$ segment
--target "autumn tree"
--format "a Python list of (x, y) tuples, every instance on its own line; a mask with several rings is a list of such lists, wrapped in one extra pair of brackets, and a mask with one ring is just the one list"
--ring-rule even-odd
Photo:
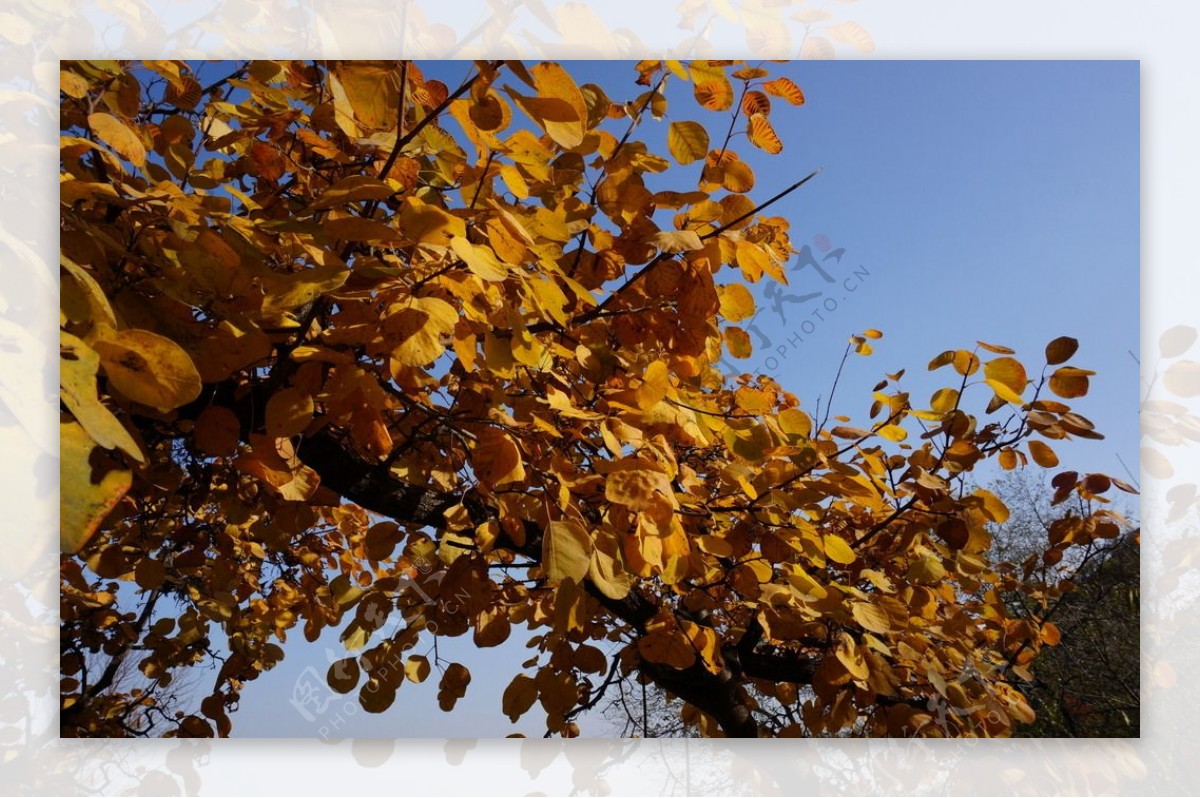
[[(990, 562), (988, 526), (1009, 512), (996, 496), (963, 481), (981, 462), (1058, 467), (1047, 440), (1099, 437), (1065, 402), (1087, 393), (1091, 372), (1069, 364), (1077, 343), (1058, 337), (1028, 373), (1010, 350), (986, 343), (948, 350), (929, 365), (948, 378), (931, 399), (909, 397), (897, 372), (876, 385), (865, 426), (817, 422), (774, 378), (723, 375), (717, 362), (750, 355), (751, 282), (786, 281), (790, 226), (768, 206), (808, 178), (762, 179), (739, 153), (784, 149), (772, 123), (806, 99), (795, 81), (757, 66), (723, 61), (645, 61), (630, 67), (629, 95), (611, 98), (558, 63), (477, 62), (459, 86), (428, 78), (418, 63), (262, 61), (232, 64), (66, 61), (61, 70), (62, 726), (63, 735), (227, 735), (242, 690), (283, 657), (287, 636), (340, 627), (348, 656), (329, 670), (329, 685), (382, 713), (406, 680), (439, 679), (438, 704), (449, 711), (470, 686), (469, 667), (413, 654), (417, 642), (462, 634), (489, 648), (520, 628), (534, 655), (505, 691), (501, 710), (514, 720), (539, 703), (550, 733), (568, 735), (616, 676), (632, 675), (683, 701), (682, 720), (703, 734), (737, 736), (828, 734), (851, 728), (870, 735), (1004, 735), (1032, 715), (1020, 685), (1049, 634), (1036, 613), (1014, 618), (1001, 597), (1017, 590), (1047, 607), (1061, 590), (1014, 565)], [(1060, 470), (1053, 484), (1093, 508), (1066, 523), (1043, 556), (1118, 534), (1119, 518), (1103, 507), (1109, 477)], [(174, 710), (159, 698), (185, 673), (199, 674), (196, 707)], [(864, 355), (880, 333), (867, 330), (852, 343)], [(116, 679), (133, 662), (141, 680)]]

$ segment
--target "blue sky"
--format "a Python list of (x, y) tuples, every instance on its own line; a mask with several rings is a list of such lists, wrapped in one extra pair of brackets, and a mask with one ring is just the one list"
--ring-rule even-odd
[[(871, 387), (885, 373), (907, 368), (903, 383), (919, 406), (949, 376), (926, 371), (928, 361), (946, 348), (973, 348), (976, 339), (1012, 347), (1035, 377), (1047, 342), (1061, 334), (1079, 338), (1081, 348), (1071, 363), (1095, 370), (1090, 395), (1073, 403), (1107, 438), (1055, 446), (1065, 467), (1126, 477), (1118, 455), (1137, 473), (1138, 454), (1139, 234), (1139, 66), (1137, 62), (928, 62), (836, 61), (767, 65), (774, 75), (788, 75), (803, 88), (808, 102), (798, 109), (775, 99), (771, 118), (785, 144), (782, 154), (773, 157), (757, 152), (741, 137), (731, 145), (758, 174), (752, 198), (761, 201), (819, 167), (823, 173), (769, 211), (791, 220), (794, 247), (808, 245), (833, 282), (792, 260), (784, 297), (821, 296), (782, 304), (776, 315), (764, 282), (752, 287), (760, 308), (759, 331), (772, 342), (738, 367), (774, 376), (811, 410), (820, 396), (825, 404), (848, 335), (872, 327), (884, 332), (871, 358), (851, 356), (838, 388), (833, 411), (865, 422)], [(323, 679), (329, 655), (342, 656), (334, 630), (315, 643), (289, 642), (285, 662), (247, 687), (233, 725), (236, 736), (337, 736), (501, 736), (517, 731), (539, 737), (545, 726), (534, 710), (513, 727), (500, 712), (500, 694), (528, 654), (518, 633), (499, 649), (472, 651), (469, 637), (439, 642), (441, 657), (469, 665), (474, 679), (455, 713), (441, 713), (436, 704), (436, 673), (425, 685), (404, 685), (388, 713), (369, 717), (352, 697), (339, 697), (309, 722), (289, 703), (294, 686), (310, 667)], [(640, 91), (630, 62), (567, 62), (578, 83), (598, 82), (614, 100), (631, 99)], [(697, 121), (723, 132), (728, 117), (699, 109), (685, 84), (668, 87), (669, 119)], [(665, 154), (667, 121), (647, 120), (634, 137)], [(426, 73), (456, 86), (467, 64), (421, 64)], [(681, 191), (693, 187), (699, 166), (676, 171)], [(603, 734), (603, 723), (584, 720), (584, 734)], [(975, 406), (981, 413), (988, 389), (980, 389)]]

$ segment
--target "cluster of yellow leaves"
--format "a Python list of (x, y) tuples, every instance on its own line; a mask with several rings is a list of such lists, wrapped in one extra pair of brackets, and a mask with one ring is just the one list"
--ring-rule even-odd
[[(835, 732), (862, 720), (873, 733), (1005, 734), (1029, 709), (998, 679), (1003, 665), (1024, 668), (1053, 631), (1009, 617), (1001, 596), (1016, 589), (1049, 599), (1054, 590), (988, 564), (988, 524), (1004, 521), (1006, 508), (986, 490), (960, 497), (954, 481), (985, 458), (1055, 467), (1059, 459), (1041, 438), (1097, 437), (1089, 421), (1039, 390), (1067, 399), (1086, 394), (1090, 371), (1067, 365), (1075, 342), (1053, 341), (1032, 400), (1027, 370), (1003, 346), (949, 351), (933, 360), (959, 376), (917, 409), (892, 374), (874, 390), (870, 428), (819, 424), (773, 379), (729, 381), (716, 367), (724, 352), (748, 358), (754, 302), (745, 284), (784, 275), (792, 250), (786, 220), (756, 212), (754, 170), (701, 122), (675, 118), (667, 83), (686, 81), (699, 108), (744, 122), (749, 143), (773, 155), (784, 146), (771, 122), (772, 104), (803, 105), (805, 95), (791, 79), (731, 61), (640, 61), (640, 96), (620, 104), (558, 63), (478, 62), (465, 83), (450, 88), (409, 62), (248, 61), (206, 90), (185, 62), (63, 63), (62, 214), (63, 550), (63, 634), (82, 651), (126, 651), (153, 687), (104, 699), (88, 693), (85, 657), (64, 657), (64, 710), (75, 733), (122, 733), (114, 719), (160, 703), (175, 671), (214, 659), (208, 628), (217, 624), (229, 642), (214, 689), (197, 713), (180, 712), (168, 734), (228, 734), (228, 710), (246, 683), (279, 660), (288, 630), (301, 625), (308, 641), (338, 623), (349, 655), (329, 668), (329, 686), (382, 713), (405, 682), (422, 683), (439, 667), (438, 705), (451, 710), (472, 679), (468, 668), (411, 651), (432, 636), (470, 635), (479, 648), (498, 645), (523, 626), (533, 655), (505, 692), (502, 709), (513, 721), (540, 702), (550, 731), (569, 735), (617, 646), (622, 674), (647, 664), (720, 675), (750, 628), (779, 656), (811, 665), (802, 717), (810, 732)], [(641, 137), (644, 115), (670, 119), (664, 152), (700, 173), (692, 190), (652, 190), (650, 176), (678, 168)], [(136, 583), (147, 603), (169, 594), (182, 610), (149, 626), (115, 609), (114, 580)], [(1077, 518), (1054, 533), (1053, 551), (1113, 534), (1116, 517)], [(1055, 489), (1097, 503), (1116, 481), (1064, 471)], [(986, 413), (1016, 413), (1020, 430), (967, 413), (961, 401), (978, 384), (989, 392)], [(967, 711), (941, 729), (913, 706), (936, 695)], [(743, 673), (766, 700), (797, 703), (796, 679), (763, 680)], [(634, 622), (614, 609), (642, 601), (654, 615)], [(987, 677), (962, 685), (953, 678), (969, 663)], [(872, 329), (853, 339), (862, 355), (881, 334)], [(708, 732), (720, 731), (693, 707), (688, 717)]]

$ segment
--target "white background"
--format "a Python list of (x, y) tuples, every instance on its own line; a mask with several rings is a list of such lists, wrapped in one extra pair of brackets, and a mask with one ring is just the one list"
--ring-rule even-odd
[[(0, 196), (7, 210), (0, 232), (0, 479), (5, 553), (0, 559), (0, 779), (5, 792), (32, 794), (564, 794), (1023, 793), (1179, 793), (1200, 784), (1200, 761), (1194, 754), (1200, 642), (1200, 535), (1191, 501), (1197, 457), (1186, 435), (1198, 428), (1195, 397), (1166, 396), (1184, 407), (1143, 450), (1143, 739), (1136, 741), (630, 741), (201, 741), (86, 742), (57, 740), (57, 441), (55, 437), (56, 130), (34, 111), (57, 106), (57, 59), (71, 57), (414, 57), (633, 58), (665, 55), (872, 58), (1122, 58), (1142, 61), (1142, 365), (1145, 385), (1171, 365), (1159, 359), (1159, 335), (1176, 325), (1194, 325), (1200, 277), (1194, 267), (1200, 130), (1195, 5), (1182, 3), (901, 1), (684, 0), (661, 3), (608, 1), (601, 10), (556, 0), (292, 2), (190, 2), (8, 0), (0, 6)], [(829, 17), (806, 26), (794, 14), (823, 10)], [(695, 9), (692, 28), (680, 27), (682, 10)]]

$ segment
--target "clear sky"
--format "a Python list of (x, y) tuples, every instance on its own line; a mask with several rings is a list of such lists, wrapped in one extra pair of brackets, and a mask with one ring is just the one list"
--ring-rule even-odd
[[(1064, 466), (1127, 477), (1118, 455), (1136, 472), (1138, 460), (1139, 230), (1139, 66), (1137, 62), (929, 62), (835, 61), (767, 65), (774, 75), (788, 75), (802, 87), (808, 102), (798, 109), (775, 99), (771, 118), (785, 144), (781, 155), (768, 157), (737, 137), (732, 146), (758, 174), (752, 198), (760, 202), (819, 167), (822, 173), (769, 211), (791, 220), (794, 247), (808, 246), (831, 283), (814, 266), (788, 263), (790, 285), (772, 297), (765, 282), (752, 287), (759, 309), (756, 353), (737, 368), (774, 376), (812, 411), (819, 396), (824, 407), (848, 335), (872, 327), (885, 333), (870, 358), (850, 356), (832, 408), (865, 423), (871, 387), (885, 373), (907, 368), (903, 383), (919, 406), (947, 376), (926, 371), (928, 361), (946, 348), (973, 348), (976, 339), (1011, 347), (1036, 377), (1045, 343), (1063, 334), (1080, 340), (1073, 364), (1096, 370), (1090, 395), (1074, 404), (1107, 438), (1055, 446)], [(315, 673), (314, 687), (321, 688), (330, 656), (343, 657), (334, 630), (312, 645), (297, 632), (282, 664), (247, 687), (234, 721), (234, 736), (412, 736), (491, 737), (520, 732), (539, 737), (545, 727), (535, 708), (514, 726), (500, 713), (500, 695), (528, 653), (517, 631), (503, 647), (475, 652), (468, 636), (439, 643), (441, 656), (469, 665), (474, 679), (453, 714), (437, 709), (435, 673), (425, 685), (404, 685), (388, 713), (370, 717), (352, 696), (339, 696), (309, 721), (290, 703), (296, 683)], [(579, 83), (598, 82), (614, 100), (632, 99), (640, 89), (630, 62), (575, 62), (566, 64)], [(728, 117), (699, 109), (678, 80), (668, 91), (670, 119), (693, 119), (722, 132)], [(647, 120), (635, 136), (665, 155), (666, 121)], [(422, 65), (426, 73), (456, 86), (468, 64)], [(699, 165), (675, 170), (679, 191), (694, 187)], [(584, 719), (584, 735), (604, 734), (603, 722)], [(980, 388), (978, 411), (987, 401)]]

